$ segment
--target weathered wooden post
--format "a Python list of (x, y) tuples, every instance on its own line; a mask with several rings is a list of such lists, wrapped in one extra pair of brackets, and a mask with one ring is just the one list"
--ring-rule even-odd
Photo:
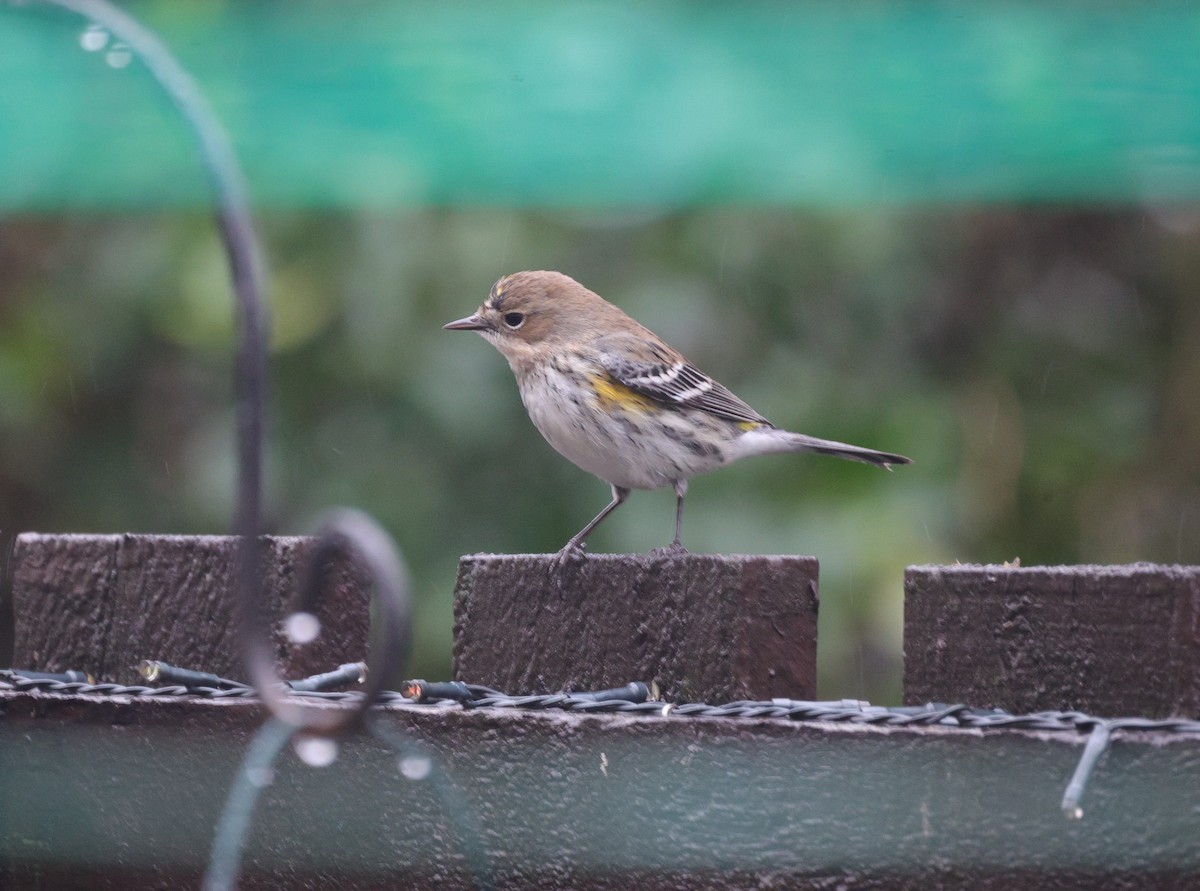
[(818, 560), (791, 556), (596, 554), (556, 569), (551, 555), (473, 555), (460, 560), (455, 605), (454, 676), (516, 693), (619, 687), (633, 680), (656, 681), (665, 699), (676, 701), (721, 701), (783, 697), (811, 700), (815, 695)]
[[(238, 539), (224, 536), (121, 535), (60, 535), (26, 534), (18, 537), (13, 559), (14, 664), (23, 668), (48, 671), (81, 670), (103, 679), (127, 683), (139, 682), (134, 669), (142, 659), (156, 659), (234, 679), (244, 679), (238, 635), (238, 615), (232, 583)], [(297, 678), (328, 670), (342, 662), (365, 658), (369, 623), (369, 605), (365, 580), (357, 567), (344, 560), (330, 576), (331, 588), (320, 609), (321, 634), (308, 645), (295, 644), (277, 627), (273, 638), (283, 677)], [(263, 592), (265, 608), (280, 620), (286, 615), (311, 538), (270, 536), (266, 541)]]
[(1139, 565), (1022, 567), (990, 565), (913, 566), (905, 574), (904, 697), (907, 704), (936, 701), (958, 701), (1023, 713), (1042, 710), (1078, 710), (1105, 716), (1200, 716), (1200, 566)]

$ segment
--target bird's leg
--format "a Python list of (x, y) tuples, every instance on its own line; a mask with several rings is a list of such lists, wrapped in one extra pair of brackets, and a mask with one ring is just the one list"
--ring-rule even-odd
[(560, 570), (570, 558), (583, 550), (585, 541), (589, 534), (613, 511), (624, 502), (630, 493), (630, 489), (612, 485), (612, 501), (594, 518), (581, 530), (569, 540), (565, 546), (556, 554), (552, 563), (552, 569)]
[(685, 479), (675, 481), (674, 487), (677, 498), (675, 536), (671, 545), (665, 548), (656, 548), (651, 551), (651, 556), (682, 556), (688, 553), (681, 543), (681, 532), (684, 502), (689, 482)]
[(677, 504), (675, 534), (671, 547), (673, 551), (687, 553), (681, 543), (681, 532), (684, 502), (689, 482), (685, 479), (681, 479), (676, 482), (674, 487), (677, 497)]

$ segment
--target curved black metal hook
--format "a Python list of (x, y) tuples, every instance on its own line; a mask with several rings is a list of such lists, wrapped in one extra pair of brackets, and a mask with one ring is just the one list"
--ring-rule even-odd
[(411, 638), (410, 607), (406, 572), (402, 561), (389, 536), (371, 517), (355, 509), (339, 508), (326, 515), (319, 529), (294, 605), (296, 612), (314, 613), (325, 588), (324, 582), (332, 559), (340, 553), (348, 554), (367, 570), (373, 582), (376, 619), (383, 626), (379, 645), (369, 653), (365, 693), (355, 709), (315, 709), (287, 697), (287, 689), (279, 679), (269, 653), (252, 655), (260, 661), (248, 665), (264, 702), (276, 717), (309, 733), (336, 735), (358, 727), (366, 710), (378, 700), (387, 682), (406, 660)]

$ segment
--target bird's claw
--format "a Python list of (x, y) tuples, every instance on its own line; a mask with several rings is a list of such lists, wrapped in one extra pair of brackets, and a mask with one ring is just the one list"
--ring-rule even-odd
[(652, 549), (649, 553), (650, 557), (656, 559), (684, 557), (690, 553), (677, 539), (668, 546)]
[(556, 579), (561, 594), (563, 590), (563, 573), (569, 564), (582, 564), (586, 558), (586, 543), (576, 541), (573, 539), (552, 557), (549, 563), (550, 575)]

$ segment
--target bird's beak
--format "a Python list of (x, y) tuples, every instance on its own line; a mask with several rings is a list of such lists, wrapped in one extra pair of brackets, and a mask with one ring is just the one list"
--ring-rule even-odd
[(443, 326), (444, 330), (483, 330), (491, 327), (476, 314), (448, 323)]

